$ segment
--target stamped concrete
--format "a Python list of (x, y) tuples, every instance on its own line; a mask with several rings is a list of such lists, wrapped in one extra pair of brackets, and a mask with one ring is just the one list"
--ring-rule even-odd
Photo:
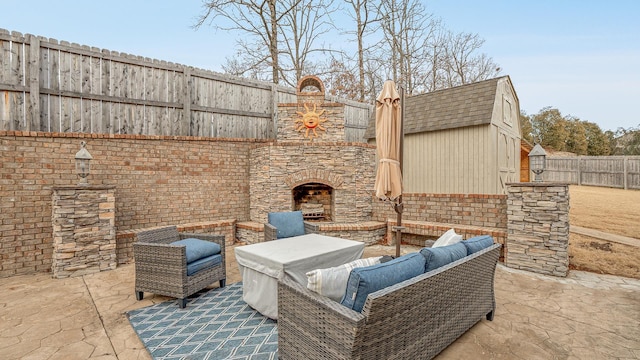
[[(570, 271), (568, 278), (558, 278), (514, 270), (498, 265), (495, 284), (497, 306), (494, 322), (482, 320), (439, 355), (436, 359), (640, 359), (640, 280), (575, 271)], [(136, 301), (133, 289), (134, 268), (131, 263), (114, 270), (67, 279), (53, 279), (50, 274), (29, 275), (0, 279), (0, 359), (151, 359), (148, 353), (129, 324), (125, 311), (172, 299), (145, 293), (145, 300)], [(227, 251), (228, 284), (242, 280), (232, 251)], [(365, 249), (365, 257), (395, 253), (395, 247), (370, 246)], [(404, 246), (403, 253), (415, 251), (414, 247)]]

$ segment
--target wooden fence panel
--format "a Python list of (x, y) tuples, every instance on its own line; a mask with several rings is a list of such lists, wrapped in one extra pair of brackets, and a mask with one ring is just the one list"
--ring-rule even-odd
[[(0, 83), (7, 84), (2, 90), (2, 98), (0, 102), (0, 129), (7, 130), (13, 130), (21, 128), (26, 121), (24, 108), (25, 100), (25, 92), (26, 86), (24, 72), (26, 59), (23, 55), (29, 50), (24, 48), (26, 44), (0, 38), (0, 72)], [(14, 88), (17, 91), (9, 91)]]
[(560, 182), (574, 184), (579, 184), (579, 162), (577, 158), (552, 158), (548, 157), (546, 163), (546, 169), (543, 174), (544, 181), (555, 182)]
[(555, 182), (562, 182), (572, 184), (613, 187), (627, 189), (640, 189), (640, 156), (581, 156), (577, 157), (547, 157), (547, 168), (543, 174), (544, 181)]
[[(172, 63), (30, 35), (0, 30), (0, 129), (29, 131), (202, 136), (245, 138), (274, 138), (278, 103), (292, 103), (297, 101), (295, 90), (267, 83), (238, 78)], [(372, 110), (371, 105), (342, 100), (345, 105), (345, 132), (347, 141), (364, 141), (362, 137)]]
[(627, 167), (626, 165), (627, 173), (627, 188), (632, 189), (640, 189), (640, 157), (629, 157), (627, 160)]
[(589, 157), (582, 158), (581, 171), (581, 184), (586, 185), (598, 185), (607, 184), (607, 186), (624, 188), (624, 159), (620, 158), (600, 157), (595, 158)]

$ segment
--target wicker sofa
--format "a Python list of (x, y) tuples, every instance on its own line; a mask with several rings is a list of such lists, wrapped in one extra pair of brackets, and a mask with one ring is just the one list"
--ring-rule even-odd
[(494, 287), (494, 276), (501, 245), (495, 244), (438, 268), (369, 294), (365, 302), (362, 312), (357, 312), (310, 290), (288, 278), (279, 281), (278, 290), (279, 318), (278, 322), (279, 342), (279, 358), (285, 359), (431, 359), (439, 353), (484, 317), (492, 321), (495, 308)]
[[(137, 233), (137, 240), (133, 245), (135, 264), (135, 291), (137, 300), (142, 300), (145, 292), (177, 298), (180, 307), (185, 308), (187, 301), (187, 297), (218, 281), (220, 287), (224, 287), (226, 282), (225, 241), (224, 235), (206, 234), (195, 234), (179, 232), (175, 226), (171, 226), (143, 231)], [(188, 270), (187, 251), (186, 246), (173, 244), (177, 241), (194, 238), (204, 241), (216, 243), (220, 247), (219, 262), (214, 266), (204, 264), (201, 269), (190, 275)]]

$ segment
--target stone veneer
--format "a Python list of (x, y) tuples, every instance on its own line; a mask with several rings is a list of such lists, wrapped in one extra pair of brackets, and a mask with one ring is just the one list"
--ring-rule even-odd
[(565, 277), (568, 272), (569, 260), (568, 256), (569, 226), (569, 189), (567, 184), (553, 183), (508, 183), (507, 214), (508, 221), (507, 228), (507, 245), (508, 251), (505, 257), (505, 265), (510, 267), (539, 273)]
[[(361, 143), (346, 142), (344, 129), (345, 121), (344, 104), (324, 102), (325, 90), (323, 83), (316, 76), (306, 76), (300, 79), (297, 89), (297, 102), (278, 104), (278, 118), (277, 141), (272, 143), (255, 145), (250, 152), (250, 169), (249, 174), (250, 186), (250, 220), (259, 223), (267, 223), (267, 213), (296, 210), (292, 190), (301, 185), (317, 183), (331, 187), (332, 197), (329, 218), (332, 223), (356, 223), (371, 220), (372, 214), (371, 194), (374, 188), (375, 176), (375, 146)], [(315, 127), (316, 133), (309, 131), (300, 120), (308, 113), (316, 113), (322, 121), (319, 126)], [(249, 236), (251, 229), (242, 229), (242, 237)]]
[(63, 278), (83, 275), (117, 268), (116, 247), (115, 214), (115, 186), (62, 186), (53, 188), (52, 201), (53, 247), (52, 270), (54, 278)]
[[(278, 104), (278, 120), (277, 139), (280, 141), (306, 141), (313, 142), (318, 141), (322, 142), (333, 141), (342, 141), (346, 138), (345, 133), (345, 123), (344, 112), (345, 108), (344, 104), (338, 103), (323, 103), (300, 102), (296, 103), (284, 103)], [(309, 137), (305, 137), (306, 133), (306, 127), (298, 130), (300, 123), (295, 121), (301, 118), (300, 113), (304, 114), (308, 111), (314, 111), (314, 108), (316, 113), (323, 112), (320, 118), (328, 120), (320, 124), (325, 130), (317, 128), (315, 132), (309, 130)]]
[(265, 145), (258, 145), (251, 150), (250, 161), (250, 217), (253, 222), (266, 223), (268, 212), (287, 211), (293, 210), (294, 203), (292, 191), (296, 186), (308, 183), (320, 183), (330, 186), (333, 190), (332, 219), (333, 223), (352, 223), (371, 220), (372, 212), (371, 195), (375, 180), (375, 147), (366, 144), (350, 143), (302, 143), (298, 142), (286, 143), (277, 142)]
[[(387, 224), (383, 222), (369, 221), (355, 223), (341, 224), (326, 222), (308, 222), (308, 227), (311, 233), (316, 233), (328, 236), (338, 237), (363, 242), (367, 245), (379, 244), (383, 241), (387, 228)], [(255, 222), (238, 222), (236, 235), (238, 240), (242, 243), (249, 244), (259, 243), (264, 241), (264, 234), (263, 232), (264, 224)]]

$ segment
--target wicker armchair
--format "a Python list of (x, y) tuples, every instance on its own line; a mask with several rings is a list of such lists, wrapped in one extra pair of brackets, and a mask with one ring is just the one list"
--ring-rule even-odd
[[(135, 290), (137, 300), (142, 300), (144, 291), (161, 295), (178, 298), (180, 307), (184, 308), (186, 304), (186, 298), (218, 280), (220, 287), (224, 287), (226, 280), (225, 245), (224, 235), (179, 233), (175, 226), (138, 232), (137, 240), (133, 245), (135, 264)], [(211, 267), (206, 267), (191, 275), (187, 275), (187, 267), (186, 246), (173, 245), (170, 243), (187, 238), (194, 238), (217, 243), (220, 247), (221, 263)]]

